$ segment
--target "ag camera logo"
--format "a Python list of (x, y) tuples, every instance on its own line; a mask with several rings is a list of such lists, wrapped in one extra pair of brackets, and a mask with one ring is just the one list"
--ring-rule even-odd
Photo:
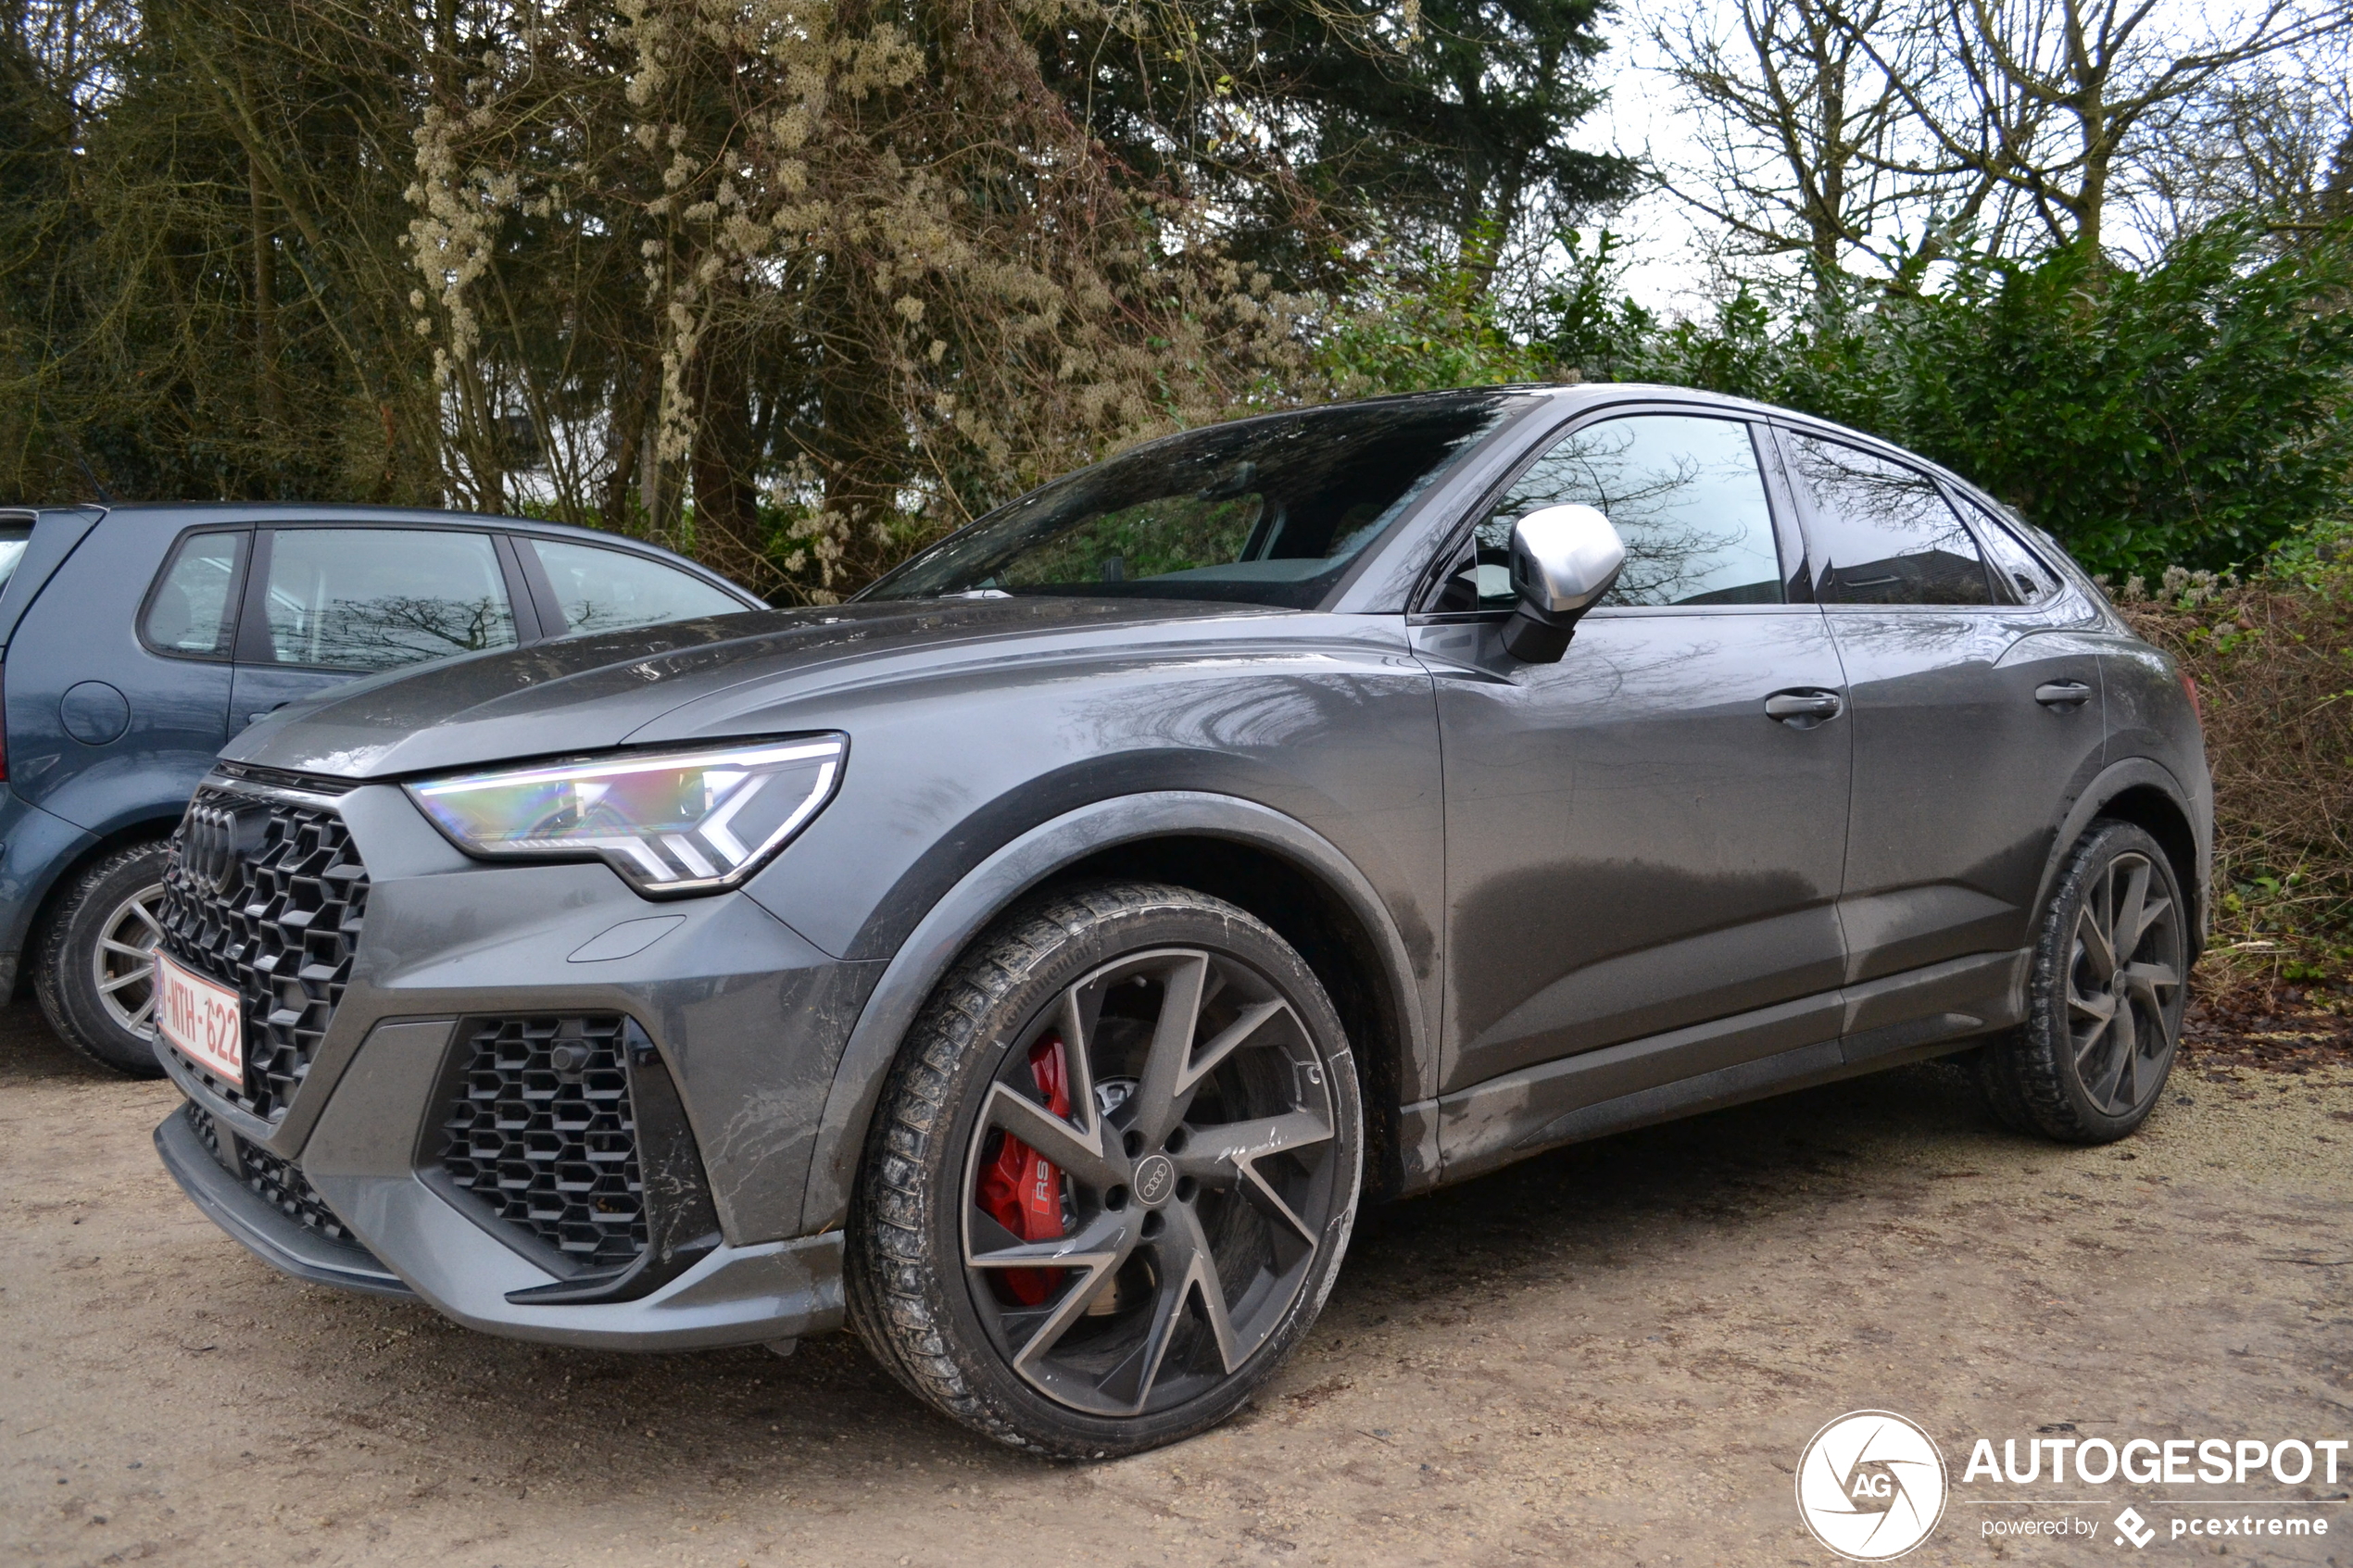
[(1883, 1562), (1902, 1556), (1924, 1540), (1939, 1522), (1946, 1501), (1947, 1479), (1941, 1455), (1925, 1431), (1903, 1416), (1881, 1411), (1861, 1411), (1837, 1418), (1818, 1432), (1805, 1449), (1796, 1472), (1796, 1498), (1801, 1515), (1817, 1539), (1838, 1555), (1857, 1562)]

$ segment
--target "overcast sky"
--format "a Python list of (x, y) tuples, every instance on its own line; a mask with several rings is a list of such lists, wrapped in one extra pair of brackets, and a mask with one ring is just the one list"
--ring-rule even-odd
[[(1671, 82), (1659, 71), (1657, 54), (1647, 37), (1648, 20), (1658, 0), (1624, 0), (1607, 28), (1612, 48), (1603, 58), (1610, 96), (1579, 128), (1574, 142), (1591, 150), (1617, 152), (1658, 166), (1688, 161), (1693, 151), (1689, 115)], [(1691, 311), (1706, 304), (1705, 264), (1697, 244), (1702, 231), (1688, 207), (1667, 192), (1655, 190), (1638, 199), (1609, 226), (1627, 240), (1626, 292), (1651, 308)], [(1713, 0), (1692, 0), (1702, 9), (1716, 9)], [(1692, 5), (1677, 7), (1687, 14)]]

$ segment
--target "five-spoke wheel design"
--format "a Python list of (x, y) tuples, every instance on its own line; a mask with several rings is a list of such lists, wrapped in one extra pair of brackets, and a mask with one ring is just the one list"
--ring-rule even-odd
[(2077, 915), (2066, 996), (2076, 1074), (2094, 1105), (2108, 1116), (2127, 1117), (2155, 1092), (2171, 1060), (2175, 998), (2183, 983), (2184, 943), (2179, 904), (2150, 858), (2135, 850), (2110, 857), (2086, 887)]
[(1108, 882), (1039, 895), (980, 935), (942, 980), (904, 1039), (878, 1106), (847, 1222), (846, 1289), (849, 1320), (879, 1361), (907, 1386), (954, 1420), (1028, 1450), (1084, 1459), (1135, 1451), (1204, 1431), (1242, 1405), (1301, 1341), (1333, 1284), (1353, 1226), (1363, 1161), (1362, 1096), (1348, 1036), (1316, 971), (1274, 930), (1241, 908), (1194, 889), (1158, 883)]
[(1190, 947), (1124, 955), (1069, 986), (1019, 1035), (988, 1089), (964, 1160), (963, 1257), (975, 1304), (994, 1342), (1023, 1378), (1054, 1400), (1095, 1414), (1126, 1416), (1177, 1405), (1237, 1371), (1264, 1344), (1298, 1296), (1342, 1190), (1337, 1179), (1332, 1086), (1295, 1010), (1268, 981), (1235, 958)]

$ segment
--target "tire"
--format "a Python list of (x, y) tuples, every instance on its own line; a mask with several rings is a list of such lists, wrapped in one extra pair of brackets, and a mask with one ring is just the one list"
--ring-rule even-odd
[(1294, 1349), (1328, 1295), (1353, 1224), (1362, 1169), (1362, 1113), (1352, 1050), (1323, 988), (1299, 955), (1262, 922), (1230, 904), (1176, 885), (1116, 883), (1055, 893), (1017, 909), (979, 938), (937, 988), (902, 1046), (883, 1090), (851, 1204), (846, 1280), (849, 1321), (876, 1358), (911, 1391), (954, 1420), (1015, 1448), (1065, 1459), (1109, 1458), (1176, 1441), (1212, 1427), (1243, 1405)]
[(142, 960), (136, 951), (160, 939), (162, 927), (152, 916), (160, 907), (169, 845), (152, 840), (114, 850), (77, 872), (44, 918), (33, 943), (33, 985), (40, 1007), (56, 1034), (81, 1057), (130, 1077), (151, 1078), (163, 1074), (153, 1048), (151, 960)]
[(2062, 1142), (2095, 1145), (2120, 1139), (2140, 1126), (2156, 1106), (2178, 1050), (2190, 960), (2187, 909), (2175, 872), (2163, 850), (2146, 832), (2128, 822), (2095, 821), (2071, 853), (2040, 922), (2030, 980), (2027, 1020), (2020, 1029), (1982, 1048), (1978, 1059), (1979, 1087), (1994, 1116), (2014, 1129)]

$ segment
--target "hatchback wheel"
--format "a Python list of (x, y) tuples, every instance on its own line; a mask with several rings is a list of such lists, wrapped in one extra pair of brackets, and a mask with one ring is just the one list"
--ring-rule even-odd
[(164, 871), (170, 855), (168, 843), (153, 842), (127, 847), (103, 857), (75, 875), (49, 913), (32, 949), (34, 991), (48, 1022), (62, 1039), (84, 1058), (132, 1077), (157, 1077), (162, 1073), (154, 1054), (154, 950), (160, 940)]
[(1292, 1350), (1328, 1293), (1353, 1225), (1362, 1161), (1359, 1091), (1349, 1047), (1323, 987), (1292, 947), (1244, 910), (1193, 891), (1165, 885), (1117, 884), (1048, 897), (994, 927), (945, 980), (908, 1038), (883, 1093), (851, 1215), (848, 1286), (851, 1320), (875, 1354), (912, 1390), (953, 1418), (1011, 1444), (1064, 1457), (1101, 1457), (1152, 1447), (1206, 1429), (1239, 1407)]
[(2134, 1131), (2153, 1110), (2175, 1058), (2185, 1001), (2190, 952), (2187, 910), (2173, 870), (2162, 848), (2143, 830), (2127, 822), (2096, 822), (2073, 851), (2045, 913), (2034, 955), (2027, 1022), (2018, 1032), (1984, 1048), (1979, 1065), (1980, 1084), (1997, 1116), (2014, 1127), (2065, 1142), (2108, 1142)]

